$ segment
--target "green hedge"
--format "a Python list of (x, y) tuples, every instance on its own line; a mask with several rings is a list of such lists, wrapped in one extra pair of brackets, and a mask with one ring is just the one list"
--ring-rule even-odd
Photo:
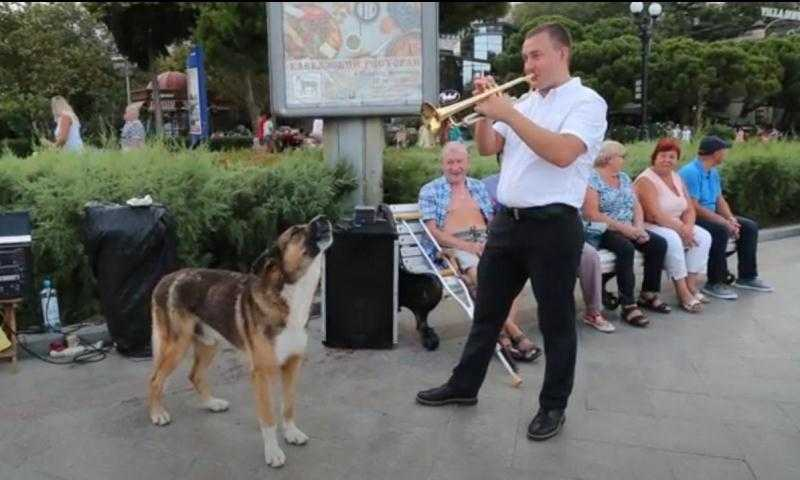
[(338, 201), (355, 187), (352, 171), (342, 167), (333, 169), (325, 166), (318, 155), (295, 152), (285, 156), (277, 166), (262, 165), (245, 162), (220, 162), (220, 155), (203, 149), (171, 151), (163, 146), (149, 146), (141, 150), (127, 153), (90, 149), (80, 154), (45, 150), (23, 160), (7, 154), (0, 158), (0, 207), (3, 211), (30, 210), (34, 227), (34, 285), (40, 285), (44, 276), (51, 275), (58, 289), (63, 318), (69, 323), (81, 320), (99, 311), (95, 293), (95, 285), (81, 241), (84, 206), (90, 200), (118, 202), (148, 194), (169, 208), (177, 222), (179, 257), (181, 266), (206, 266), (245, 270), (261, 251), (267, 247), (286, 226), (307, 220), (322, 212), (334, 218), (339, 216)]
[[(764, 144), (756, 141), (734, 145), (721, 169), (724, 193), (735, 212), (756, 219), (763, 227), (800, 222), (800, 142), (775, 142)], [(387, 203), (416, 202), (420, 187), (428, 181), (440, 175), (439, 149), (424, 150), (417, 148), (403, 149), (387, 148), (385, 153), (384, 172), (384, 198)], [(633, 179), (649, 166), (651, 153), (655, 145), (655, 141), (628, 144), (628, 159), (624, 169)], [(470, 176), (480, 179), (498, 170), (494, 157), (479, 157), (474, 150), (470, 149), (472, 161)], [(683, 144), (680, 166), (692, 160), (697, 152), (697, 139), (692, 144)]]
[[(206, 149), (189, 150), (153, 144), (141, 150), (126, 153), (88, 148), (85, 152), (41, 151), (23, 160), (7, 152), (0, 157), (0, 211), (29, 210), (34, 224), (34, 285), (39, 285), (45, 275), (52, 276), (60, 293), (63, 315), (68, 324), (98, 312), (94, 283), (80, 239), (84, 204), (91, 200), (118, 202), (147, 194), (168, 206), (178, 224), (179, 260), (183, 266), (207, 266), (243, 270), (288, 225), (305, 221), (322, 211), (334, 218), (339, 216), (339, 200), (355, 187), (352, 172), (344, 167), (326, 168), (320, 150), (298, 150), (279, 155), (260, 154), (249, 151), (212, 153)], [(755, 218), (763, 226), (800, 221), (800, 142), (752, 143), (735, 145), (722, 168), (725, 194), (737, 213)], [(420, 186), (441, 174), (438, 149), (386, 149), (384, 161), (384, 200), (388, 203), (416, 202)], [(654, 142), (629, 144), (629, 159), (625, 169), (634, 177), (647, 167)], [(499, 169), (494, 156), (480, 157), (471, 149), (471, 176), (481, 179)], [(680, 162), (690, 161), (697, 143), (686, 145)], [(31, 314), (23, 315), (30, 324)]]
[(242, 149), (249, 149), (253, 147), (253, 137), (247, 136), (231, 136), (227, 137), (211, 138), (208, 142), (210, 151), (226, 151)]
[[(419, 191), (422, 185), (442, 174), (441, 169), (440, 148), (424, 149), (415, 147), (404, 149), (390, 147), (385, 149), (384, 158), (384, 172), (383, 176), (384, 198), (385, 203), (412, 203), (417, 201)], [(495, 156), (480, 157), (473, 147), (469, 148), (471, 163), (470, 176), (477, 178), (483, 178), (500, 170)]]
[(24, 158), (32, 154), (33, 150), (33, 146), (31, 140), (27, 139), (0, 139), (0, 155), (7, 152), (18, 157)]

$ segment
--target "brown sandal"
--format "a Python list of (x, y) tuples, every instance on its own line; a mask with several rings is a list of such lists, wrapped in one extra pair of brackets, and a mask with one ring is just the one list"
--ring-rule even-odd
[(671, 307), (661, 300), (657, 294), (655, 294), (651, 297), (648, 297), (642, 294), (641, 293), (637, 302), (638, 306), (657, 313), (667, 314), (671, 312)]
[(622, 319), (627, 323), (633, 326), (640, 327), (645, 327), (650, 323), (646, 316), (639, 308), (636, 304), (622, 307)]
[(700, 301), (694, 298), (688, 304), (681, 303), (681, 308), (687, 312), (694, 314), (701, 313), (703, 310), (703, 305)]

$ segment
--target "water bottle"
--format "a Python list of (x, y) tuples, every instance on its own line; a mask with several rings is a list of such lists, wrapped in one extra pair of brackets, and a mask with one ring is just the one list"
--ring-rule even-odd
[(40, 296), (43, 319), (45, 328), (49, 331), (56, 332), (60, 332), (61, 330), (58, 302), (56, 289), (52, 287), (51, 279), (45, 279), (43, 283), (43, 288), (41, 291)]

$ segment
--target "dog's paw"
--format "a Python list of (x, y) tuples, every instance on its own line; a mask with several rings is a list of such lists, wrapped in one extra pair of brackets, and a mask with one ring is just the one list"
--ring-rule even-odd
[(287, 443), (294, 445), (303, 445), (307, 443), (310, 438), (302, 432), (293, 422), (288, 422), (290, 423), (284, 424), (284, 437)]
[(274, 468), (282, 467), (285, 464), (286, 458), (285, 454), (276, 443), (275, 445), (268, 445), (264, 448), (266, 464)]
[(229, 402), (223, 399), (215, 398), (213, 397), (204, 403), (205, 408), (213, 412), (223, 412), (228, 410), (229, 406)]
[(169, 414), (163, 407), (159, 407), (152, 410), (150, 416), (152, 423), (157, 426), (164, 426), (170, 423), (171, 419)]

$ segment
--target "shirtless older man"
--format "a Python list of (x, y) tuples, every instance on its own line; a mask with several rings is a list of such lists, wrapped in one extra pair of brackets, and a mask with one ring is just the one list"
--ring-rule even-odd
[(419, 196), (419, 205), (423, 220), (433, 236), (443, 248), (453, 249), (462, 270), (467, 274), (473, 285), (477, 283), (477, 266), (485, 244), (487, 226), (493, 215), (493, 208), (487, 190), (481, 181), (468, 177), (469, 159), (466, 147), (460, 143), (450, 142), (443, 147), (441, 155), (443, 176), (428, 183), (421, 188)]
[[(419, 206), (423, 220), (437, 242), (445, 249), (451, 249), (459, 264), (461, 270), (465, 272), (471, 285), (477, 286), (477, 269), (487, 238), (487, 226), (493, 216), (494, 208), (484, 182), (467, 176), (470, 164), (467, 149), (462, 143), (450, 142), (443, 147), (441, 155), (443, 176), (424, 185), (419, 192)], [(515, 359), (525, 361), (532, 361), (541, 354), (541, 350), (523, 334), (510, 315), (500, 339), (502, 345), (508, 348)]]

